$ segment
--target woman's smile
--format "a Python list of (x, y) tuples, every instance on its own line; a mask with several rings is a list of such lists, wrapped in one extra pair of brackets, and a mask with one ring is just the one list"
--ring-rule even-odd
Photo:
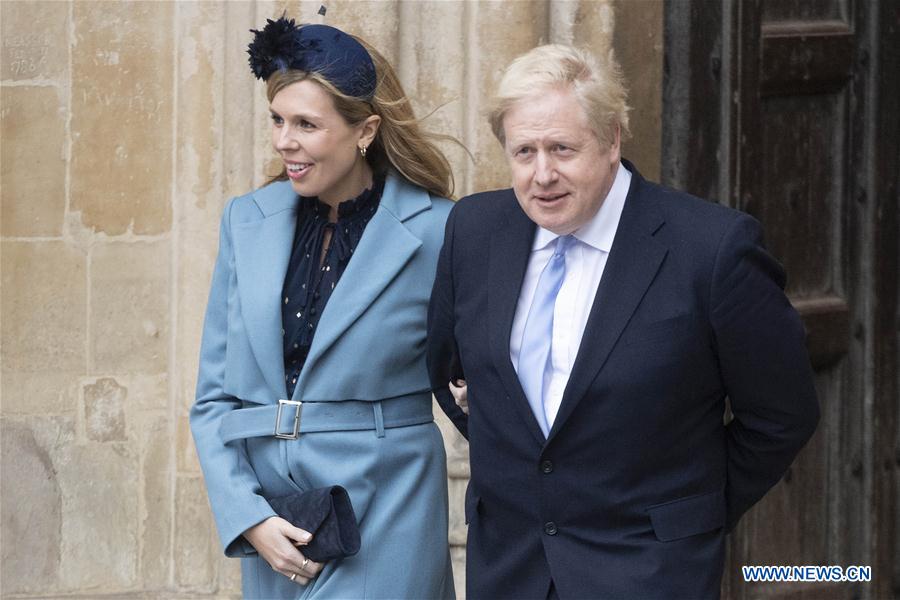
[(294, 163), (285, 161), (284, 163), (288, 177), (293, 181), (297, 181), (304, 177), (310, 170), (313, 167), (313, 163)]

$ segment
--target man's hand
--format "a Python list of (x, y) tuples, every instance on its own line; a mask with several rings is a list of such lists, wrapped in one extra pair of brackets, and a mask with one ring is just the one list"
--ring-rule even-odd
[(312, 534), (294, 526), (287, 521), (277, 516), (273, 516), (245, 531), (243, 535), (274, 570), (300, 585), (305, 585), (321, 571), (323, 565), (307, 559), (296, 547), (306, 545), (312, 538)]
[(458, 407), (467, 415), (469, 414), (467, 396), (467, 388), (466, 381), (462, 379), (457, 379), (457, 380), (449, 383), (449, 388)]

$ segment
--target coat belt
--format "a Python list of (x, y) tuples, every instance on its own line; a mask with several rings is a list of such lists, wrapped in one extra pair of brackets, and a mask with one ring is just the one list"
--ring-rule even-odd
[(269, 436), (293, 439), (304, 433), (335, 431), (375, 430), (378, 437), (384, 437), (384, 429), (423, 424), (433, 421), (431, 391), (426, 391), (375, 401), (344, 400), (340, 401), (308, 401), (298, 402), (281, 400), (278, 404), (248, 407), (235, 410), (224, 416), (219, 431), (223, 443), (245, 438)]

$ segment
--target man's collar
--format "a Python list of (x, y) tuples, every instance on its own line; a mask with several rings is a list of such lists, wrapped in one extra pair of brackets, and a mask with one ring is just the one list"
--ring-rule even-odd
[[(611, 188), (599, 209), (590, 221), (577, 230), (572, 234), (580, 241), (605, 252), (609, 252), (611, 248), (624, 206), (630, 185), (632, 176), (631, 172), (620, 162)], [(555, 233), (538, 226), (532, 247), (532, 251), (542, 249), (559, 236)]]

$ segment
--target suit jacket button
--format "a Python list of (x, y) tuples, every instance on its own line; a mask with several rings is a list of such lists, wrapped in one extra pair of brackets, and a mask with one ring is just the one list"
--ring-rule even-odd
[(558, 534), (558, 529), (555, 523), (551, 521), (544, 524), (544, 530), (545, 534), (552, 536)]
[(549, 474), (553, 472), (554, 468), (553, 462), (550, 460), (543, 460), (540, 465), (541, 472), (545, 474)]

